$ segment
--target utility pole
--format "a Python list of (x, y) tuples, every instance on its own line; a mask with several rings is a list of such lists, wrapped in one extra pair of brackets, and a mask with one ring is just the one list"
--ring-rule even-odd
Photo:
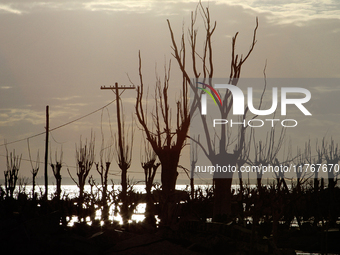
[(45, 166), (44, 170), (45, 184), (45, 200), (49, 199), (48, 198), (48, 163), (48, 149), (49, 131), (49, 107), (47, 104), (46, 109), (46, 130), (45, 147)]
[(118, 86), (118, 84), (116, 81), (115, 86), (106, 87), (101, 85), (101, 89), (109, 89), (113, 91), (116, 95), (117, 116), (118, 130), (118, 142), (120, 159), (120, 163), (119, 167), (120, 167), (122, 171), (121, 176), (121, 182), (122, 190), (121, 197), (123, 204), (122, 210), (122, 214), (123, 222), (126, 218), (127, 208), (126, 200), (127, 190), (127, 169), (128, 169), (124, 152), (123, 143), (123, 138), (121, 121), (120, 112), (120, 97), (119, 90), (121, 89), (123, 90), (122, 94), (126, 89), (135, 89), (135, 86)]
[(122, 132), (120, 114), (120, 106), (119, 99), (120, 101), (119, 89), (135, 89), (135, 87), (133, 86), (121, 86), (119, 87), (117, 82), (116, 82), (114, 87), (108, 87), (102, 86), (101, 89), (109, 89), (114, 90), (114, 92), (116, 95), (117, 114), (118, 131), (119, 143), (120, 155), (123, 157), (122, 160), (125, 161), (124, 158), (122, 138)]

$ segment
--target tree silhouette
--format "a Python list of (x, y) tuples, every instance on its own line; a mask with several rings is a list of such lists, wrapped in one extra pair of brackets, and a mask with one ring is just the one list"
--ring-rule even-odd
[[(133, 133), (134, 131), (132, 127), (131, 128), (130, 139), (129, 136), (129, 128), (125, 133), (125, 123), (124, 118), (120, 120), (120, 110), (118, 106), (117, 108), (118, 132), (118, 138), (115, 134), (114, 139), (114, 145), (116, 153), (114, 155), (117, 163), (122, 172), (121, 175), (121, 183), (122, 191), (120, 195), (121, 201), (122, 201), (121, 214), (124, 224), (128, 223), (129, 215), (127, 196), (128, 184), (127, 171), (131, 165), (132, 156), (133, 138)], [(119, 104), (117, 102), (117, 107)]]
[(180, 98), (176, 103), (176, 125), (173, 127), (171, 109), (169, 103), (169, 89), (170, 67), (165, 72), (163, 81), (157, 76), (155, 90), (155, 109), (151, 114), (152, 118), (153, 128), (150, 127), (148, 121), (148, 114), (144, 100), (144, 84), (141, 67), (142, 68), (141, 56), (139, 52), (139, 69), (140, 85), (137, 89), (137, 98), (135, 107), (137, 118), (142, 128), (147, 140), (158, 157), (161, 165), (162, 199), (162, 212), (161, 219), (163, 224), (170, 224), (173, 219), (173, 212), (172, 208), (174, 203), (174, 194), (178, 173), (177, 168), (181, 152), (185, 144), (190, 122), (188, 95), (188, 85), (187, 80), (183, 77), (182, 88)]
[(36, 198), (35, 193), (36, 179), (37, 173), (38, 175), (40, 161), (39, 160), (39, 151), (38, 149), (37, 155), (35, 167), (33, 165), (33, 161), (32, 163), (30, 148), (29, 143), (29, 139), (27, 139), (28, 149), (29, 154), (29, 158), (32, 170), (31, 169), (32, 177), (32, 199), (35, 200)]
[(329, 223), (332, 227), (336, 226), (337, 217), (336, 210), (336, 204), (337, 204), (335, 192), (335, 187), (337, 183), (337, 176), (339, 175), (339, 171), (335, 169), (338, 164), (340, 160), (340, 156), (338, 146), (338, 144), (335, 144), (334, 140), (331, 138), (330, 144), (329, 144), (325, 142), (325, 138), (323, 138), (323, 142), (322, 143), (324, 152), (325, 162), (327, 166), (323, 165), (322, 166), (322, 171), (323, 171), (327, 170), (328, 178), (328, 191), (329, 197), (328, 201), (329, 215)]
[(83, 211), (84, 193), (84, 189), (86, 182), (86, 180), (94, 162), (95, 155), (94, 153), (95, 143), (95, 139), (92, 133), (91, 131), (91, 137), (89, 143), (86, 138), (84, 146), (80, 137), (80, 140), (79, 147), (76, 146), (76, 159), (77, 163), (76, 165), (78, 180), (78, 182), (73, 178), (69, 170), (70, 169), (67, 169), (70, 176), (73, 181), (75, 182), (79, 189), (78, 206), (78, 216), (79, 220), (83, 219)]
[(156, 163), (157, 156), (150, 146), (150, 144), (145, 142), (144, 147), (144, 157), (141, 156), (141, 163), (142, 167), (144, 170), (146, 190), (146, 199), (145, 220), (146, 222), (151, 225), (155, 225), (156, 221), (155, 219), (154, 202), (151, 191), (153, 184), (154, 179), (158, 168), (160, 166), (160, 162)]
[[(336, 172), (335, 167), (339, 162), (340, 160), (340, 153), (338, 148), (338, 144), (335, 144), (334, 140), (332, 138), (329, 144), (325, 142), (325, 138), (323, 138), (322, 146), (323, 148), (323, 152), (326, 162), (327, 166), (328, 180), (328, 187), (333, 190), (337, 182), (337, 177), (339, 174), (339, 172)], [(325, 169), (322, 170), (325, 171)]]
[[(316, 142), (316, 149), (317, 155), (315, 158), (312, 154), (312, 147), (309, 140), (306, 146), (306, 150), (305, 154), (307, 163), (310, 165), (315, 164), (313, 165), (322, 164), (324, 156), (324, 154), (323, 145), (320, 146), (318, 143), (318, 139)], [(319, 171), (314, 171), (314, 190), (316, 193), (319, 189)]]
[(296, 184), (296, 188), (298, 193), (302, 192), (301, 191), (301, 186), (307, 181), (308, 181), (311, 176), (311, 174), (308, 174), (304, 169), (306, 162), (306, 156), (308, 153), (308, 143), (305, 143), (305, 147), (304, 152), (303, 154), (300, 148), (297, 148), (297, 156), (294, 161), (294, 163), (296, 166), (296, 179), (297, 177)]
[[(275, 126), (267, 134), (265, 141), (260, 140), (256, 142), (256, 136), (254, 131), (252, 138), (254, 146), (255, 159), (253, 161), (251, 160), (248, 162), (253, 166), (266, 166), (274, 164), (280, 150), (282, 146), (285, 134), (285, 130), (283, 127), (276, 143), (275, 130)], [(257, 187), (260, 192), (262, 188), (262, 183), (263, 169), (259, 169), (261, 170), (256, 172), (257, 178)]]
[(9, 154), (6, 146), (6, 163), (7, 169), (5, 172), (4, 170), (5, 182), (6, 198), (13, 198), (14, 192), (18, 178), (18, 174), (20, 167), (22, 155), (16, 155), (15, 150), (13, 150), (13, 154), (11, 151)]
[[(58, 159), (57, 150), (55, 153), (55, 164), (51, 163), (50, 164), (51, 167), (55, 178), (56, 180), (56, 186), (57, 184), (56, 193), (56, 197), (58, 201), (60, 200), (61, 192), (61, 182), (62, 178), (61, 173), (62, 164), (63, 154), (62, 147), (61, 149), (60, 156)], [(52, 156), (50, 159), (50, 162), (52, 162)]]
[[(184, 31), (182, 34), (180, 44), (176, 42), (172, 28), (169, 21), (168, 22), (172, 43), (173, 55), (176, 60), (183, 75), (187, 82), (190, 83), (190, 77), (195, 77), (195, 82), (190, 84), (194, 92), (194, 97), (193, 106), (197, 106), (197, 104), (200, 100), (200, 94), (198, 93), (197, 84), (199, 78), (206, 84), (211, 85), (214, 72), (213, 49), (212, 36), (216, 28), (216, 22), (212, 23), (210, 15), (209, 8), (204, 8), (200, 1), (195, 11), (191, 15), (191, 22), (188, 33), (189, 37), (188, 39), (189, 43), (190, 55), (192, 62), (191, 68), (187, 68), (186, 63), (186, 48)], [(204, 153), (213, 165), (217, 164), (222, 165), (228, 164), (236, 166), (240, 157), (244, 151), (245, 145), (246, 127), (241, 125), (238, 131), (237, 143), (231, 153), (229, 151), (231, 143), (230, 136), (227, 136), (226, 125), (222, 125), (218, 138), (219, 142), (215, 145), (215, 138), (211, 138), (208, 128), (207, 120), (205, 115), (201, 115), (202, 122), (206, 140), (207, 148), (200, 146)], [(230, 215), (231, 209), (231, 195), (232, 173), (221, 175), (214, 173), (214, 221), (221, 221)], [(256, 25), (253, 34), (253, 39), (249, 50), (245, 56), (236, 54), (235, 48), (238, 31), (232, 39), (232, 53), (231, 68), (228, 83), (237, 86), (241, 72), (241, 68), (252, 52), (256, 43), (256, 34), (258, 26), (258, 21), (256, 18)], [(197, 37), (198, 31), (195, 27), (198, 11), (199, 11), (203, 20), (205, 29), (203, 53), (197, 52)], [(219, 107), (219, 112), (222, 119), (227, 119), (233, 103), (233, 99), (229, 90), (221, 97), (223, 102)], [(248, 111), (248, 107), (245, 111), (244, 119)], [(199, 71), (199, 65), (201, 70)]]
[(194, 174), (195, 168), (198, 158), (198, 144), (197, 143), (190, 145), (194, 147), (191, 148), (191, 160), (190, 165), (191, 169), (190, 176), (190, 189), (191, 199), (195, 199), (196, 198), (195, 194), (194, 181)]
[(101, 189), (102, 187), (101, 194), (102, 192), (101, 199), (101, 204), (103, 207), (102, 216), (103, 222), (107, 222), (109, 218), (109, 214), (108, 195), (108, 177), (109, 171), (113, 157), (112, 142), (109, 142), (107, 146), (104, 149), (104, 137), (102, 137), (102, 146), (100, 152), (100, 162), (96, 163), (95, 162), (97, 172), (99, 173), (101, 182)]

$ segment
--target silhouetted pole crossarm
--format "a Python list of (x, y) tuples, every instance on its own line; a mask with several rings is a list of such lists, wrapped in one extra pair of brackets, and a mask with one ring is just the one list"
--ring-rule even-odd
[[(118, 86), (116, 83), (116, 86), (111, 86), (107, 87), (105, 86), (101, 86), (101, 89), (108, 89), (112, 90), (117, 88), (118, 89), (135, 89), (135, 86), (132, 85), (128, 86)], [(117, 86), (119, 87), (116, 87)]]

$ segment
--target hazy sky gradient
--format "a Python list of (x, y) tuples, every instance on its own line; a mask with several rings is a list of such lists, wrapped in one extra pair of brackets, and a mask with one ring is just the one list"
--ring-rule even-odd
[[(163, 71), (163, 65), (171, 59), (170, 38), (166, 20), (170, 20), (178, 40), (183, 27), (189, 24), (190, 12), (195, 9), (198, 1), (32, 1), (28, 0), (16, 1), (2, 1), (0, 8), (0, 144), (5, 139), (10, 142), (44, 132), (46, 104), (50, 106), (50, 128), (56, 127), (97, 109), (114, 99), (112, 92), (99, 90), (101, 85), (130, 84), (127, 74), (135, 84), (138, 84), (138, 51), (141, 50), (145, 82), (150, 85), (154, 85), (156, 68), (160, 76)], [(217, 21), (217, 28), (213, 38), (216, 77), (228, 77), (230, 68), (231, 37), (238, 31), (237, 53), (246, 53), (249, 48), (255, 23), (255, 18), (259, 16), (259, 26), (255, 50), (243, 68), (242, 77), (262, 77), (265, 63), (267, 61), (266, 77), (275, 78), (340, 78), (340, 52), (339, 48), (340, 36), (340, 3), (336, 1), (232, 1), (203, 1), (204, 7), (209, 5), (212, 19)], [(115, 108), (113, 104), (109, 108), (110, 120), (107, 111), (97, 113), (51, 133), (50, 144), (53, 153), (63, 145), (65, 166), (62, 175), (67, 177), (66, 166), (74, 167), (75, 143), (79, 143), (79, 137), (89, 137), (92, 128), (96, 134), (96, 148), (99, 149), (101, 140), (100, 125), (102, 121), (106, 139), (109, 137), (109, 120), (114, 130), (115, 124)], [(328, 88), (320, 86), (318, 94), (311, 97), (323, 103), (311, 102), (315, 113), (313, 121), (316, 126), (309, 126), (310, 135), (317, 137), (314, 130), (319, 122), (318, 115), (325, 122), (333, 123), (339, 119), (338, 109), (340, 105), (333, 86)], [(123, 94), (126, 121), (131, 122), (135, 100), (135, 91), (127, 91)], [(142, 172), (140, 165), (140, 132), (136, 127), (135, 150), (133, 157), (133, 172)], [(42, 161), (44, 153), (44, 135), (29, 140), (31, 147), (31, 154), (34, 159), (38, 149)], [(172, 97), (178, 96), (180, 76), (175, 62), (172, 61)], [(28, 159), (27, 140), (7, 146), (10, 151), (14, 149)], [(5, 146), (0, 146), (0, 168), (5, 170)], [(29, 164), (22, 161), (21, 175), (29, 176)], [(328, 135), (336, 136), (338, 129), (333, 127)], [(197, 26), (203, 33), (204, 25), (198, 22)], [(43, 165), (41, 163), (39, 175), (43, 175)], [(118, 167), (114, 163), (112, 168), (117, 172)], [(333, 109), (328, 115), (329, 109)]]

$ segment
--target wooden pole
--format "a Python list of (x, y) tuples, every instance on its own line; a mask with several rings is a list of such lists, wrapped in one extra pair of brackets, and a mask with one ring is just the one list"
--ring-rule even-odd
[(118, 152), (120, 160), (119, 160), (121, 164), (119, 167), (120, 167), (122, 171), (121, 176), (121, 183), (122, 189), (121, 196), (122, 204), (121, 214), (123, 219), (123, 223), (126, 224), (127, 222), (127, 217), (128, 209), (126, 201), (127, 193), (127, 170), (128, 168), (126, 162), (123, 145), (123, 134), (121, 117), (120, 108), (120, 97), (119, 90), (121, 89), (125, 90), (126, 89), (135, 89), (135, 87), (133, 86), (118, 86), (118, 84), (116, 81), (115, 86), (106, 87), (102, 85), (101, 89), (110, 89), (115, 92), (116, 96), (117, 117), (118, 127)]
[(46, 130), (45, 147), (45, 166), (44, 170), (45, 184), (45, 200), (49, 199), (48, 198), (48, 163), (48, 149), (49, 131), (49, 107), (47, 104), (46, 109)]

